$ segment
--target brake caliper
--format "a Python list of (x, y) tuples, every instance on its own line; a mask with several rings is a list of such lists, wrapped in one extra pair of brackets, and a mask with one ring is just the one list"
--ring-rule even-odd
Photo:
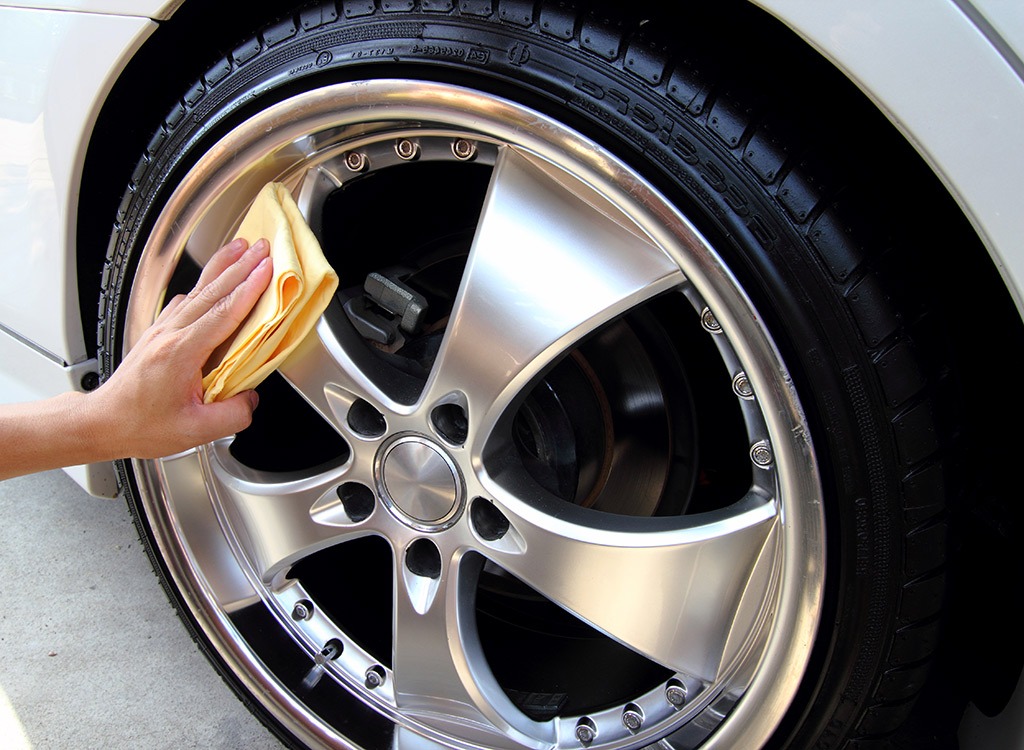
[(362, 296), (354, 297), (344, 304), (344, 309), (351, 323), (364, 338), (385, 346), (390, 346), (403, 335), (415, 335), (423, 326), (428, 306), (425, 298), (402, 281), (400, 272), (394, 271), (387, 273), (370, 272), (364, 283)]

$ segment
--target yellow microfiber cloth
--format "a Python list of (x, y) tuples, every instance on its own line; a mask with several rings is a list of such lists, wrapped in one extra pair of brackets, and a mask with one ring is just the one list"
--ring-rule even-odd
[(338, 285), (338, 276), (328, 263), (316, 238), (286, 187), (279, 183), (268, 183), (257, 196), (241, 224), (236, 237), (245, 238), (251, 245), (263, 237), (269, 241), (273, 268), (273, 278), (253, 309), (224, 350), (220, 363), (203, 378), (204, 401), (208, 403), (226, 399), (238, 393), (255, 387), (279, 366), (313, 328), (330, 301)]

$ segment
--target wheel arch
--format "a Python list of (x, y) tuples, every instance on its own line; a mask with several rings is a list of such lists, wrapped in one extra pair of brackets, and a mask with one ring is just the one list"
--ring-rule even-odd
[(78, 302), (88, 355), (95, 358), (97, 344), (95, 332), (96, 306), (103, 283), (103, 261), (118, 208), (135, 169), (154, 135), (154, 124), (163, 122), (185, 86), (201, 78), (208, 62), (226, 53), (228, 44), (256, 18), (271, 19), (288, 11), (270, 0), (247, 3), (236, 0), (218, 0), (212, 3), (184, 2), (175, 7), (166, 7), (157, 27), (119, 72), (98, 114), (85, 152), (77, 208), (77, 224), (69, 235), (75, 238), (75, 259), (78, 283)]
[[(1013, 196), (991, 184), (998, 174), (1024, 173), (1024, 143), (997, 158), (987, 152), (979, 156), (973, 170), (982, 176), (966, 175), (972, 157), (949, 158), (957, 143), (987, 141), (1013, 145), (1013, 124), (1024, 119), (1024, 84), (1005, 57), (953, 3), (938, 4), (929, 19), (920, 19), (920, 9), (914, 9), (917, 24), (933, 23), (955, 46), (952, 53), (973, 53), (984, 72), (971, 74), (976, 80), (998, 80), (976, 97), (1004, 103), (987, 117), (985, 137), (967, 137), (969, 125), (951, 125), (952, 117), (934, 117), (927, 100), (946, 101), (948, 70), (936, 64), (947, 52), (926, 51), (927, 35), (921, 35), (921, 62), (907, 67), (909, 55), (885, 35), (908, 26), (900, 19), (888, 20), (894, 11), (890, 4), (869, 2), (865, 13), (842, 15), (842, 9), (821, 8), (787, 0), (735, 0), (722, 6), (736, 5), (749, 27), (739, 35), (739, 43), (769, 49), (801, 46), (811, 53), (802, 59), (815, 62), (814, 80), (833, 81), (824, 97), (849, 97), (848, 82), (853, 82), (866, 99), (850, 111), (854, 122), (872, 110), (882, 113), (895, 133), (907, 141), (964, 212), (1003, 283), (987, 292), (1009, 294), (1020, 311), (1024, 311), (1024, 253), (1018, 251), (1024, 218), (1014, 218), (1016, 211), (988, 208), (986, 201), (1013, 201)], [(79, 202), (77, 237), (80, 301), (83, 322), (91, 320), (101, 266), (93, 251), (109, 237), (110, 223), (136, 162), (152, 135), (151, 124), (162, 120), (174, 102), (177, 90), (202, 76), (206, 62), (228, 51), (227, 45), (258, 17), (268, 23), (302, 4), (297, 0), (284, 4), (264, 0), (248, 3), (231, 0), (203, 3), (184, 1), (158, 28), (123, 68), (103, 105), (87, 148)], [(725, 38), (729, 8), (704, 10), (707, 25), (719, 21), (723, 27), (708, 29), (708, 36)], [(649, 0), (632, 3), (631, 14), (641, 18), (659, 4)], [(595, 0), (598, 11), (620, 5), (612, 0)], [(159, 94), (140, 98), (133, 94), (147, 85)], [(730, 54), (757, 55), (757, 50), (729, 49)], [(939, 119), (948, 121), (939, 129), (933, 123)], [(500, 10), (502, 0), (490, 3)]]
[[(703, 45), (720, 45), (732, 56), (759, 59), (766, 50), (782, 50), (810, 66), (798, 71), (803, 81), (812, 81), (814, 101), (806, 105), (842, 108), (847, 115), (843, 136), (851, 144), (862, 127), (873, 131), (881, 121), (888, 132), (885, 153), (898, 155), (902, 190), (917, 195), (943, 195), (961, 216), (939, 218), (957, 227), (956, 264), (936, 264), (924, 269), (933, 293), (931, 302), (951, 308), (942, 317), (951, 333), (958, 384), (951, 385), (951, 401), (960, 401), (959, 413), (964, 415), (965, 466), (975, 465), (982, 456), (1000, 469), (976, 481), (970, 478), (958, 545), (970, 565), (982, 569), (1005, 560), (1021, 565), (1014, 548), (1021, 537), (1019, 512), (1010, 505), (1012, 446), (997, 439), (1007, 419), (1022, 418), (1021, 408), (1000, 398), (989, 373), (1003, 371), (998, 352), (1024, 349), (1024, 328), (1020, 316), (1024, 259), (1019, 237), (1003, 219), (993, 223), (986, 203), (993, 195), (992, 188), (965, 177), (967, 166), (959, 157), (950, 162), (940, 144), (956, 131), (915, 127), (928, 111), (920, 95), (913, 98), (915, 110), (903, 109), (898, 90), (878, 89), (876, 75), (855, 74), (863, 60), (841, 41), (830, 37), (828, 17), (789, 0), (756, 0), (760, 7), (738, 0), (700, 9)], [(203, 76), (207, 63), (226, 53), (255, 17), (267, 22), (292, 11), (297, 3), (186, 0), (151, 36), (122, 71), (101, 110), (86, 155), (78, 206), (77, 257), (79, 304), (91, 356), (97, 346), (90, 333), (103, 278), (103, 253), (124, 189), (152, 137), (152, 124), (161, 122), (183, 88)], [(975, 38), (961, 48), (981, 50), (985, 64), (1024, 113), (1024, 85), (997, 53)], [(1012, 632), (1004, 637), (980, 639), (994, 645), (977, 657), (979, 671), (996, 669), (1012, 690), (1022, 662), (997, 658), (999, 648), (1011, 645)], [(933, 11), (945, 32), (965, 41), (976, 31), (951, 3)], [(957, 641), (979, 640), (981, 630), (965, 619), (952, 629)], [(1006, 144), (1013, 142), (1012, 126), (1024, 117), (988, 123)], [(941, 91), (946, 69), (931, 69), (925, 92)], [(988, 606), (998, 609), (970, 619), (981, 624), (1000, 618), (998, 597), (988, 597)], [(628, 12), (639, 17), (659, 4), (655, 0), (637, 0)], [(986, 699), (993, 711), (1010, 697), (1004, 689)], [(882, 47), (879, 61), (903, 59), (898, 48)], [(977, 325), (975, 299), (985, 309), (985, 325)], [(1014, 154), (1024, 174), (1024, 142)], [(1008, 174), (1013, 170), (1001, 162), (997, 173)], [(617, 4), (598, 0), (598, 11)], [(492, 0), (495, 12), (509, 0)], [(138, 97), (138, 91), (154, 91), (153, 95)], [(858, 145), (867, 152), (876, 145)]]

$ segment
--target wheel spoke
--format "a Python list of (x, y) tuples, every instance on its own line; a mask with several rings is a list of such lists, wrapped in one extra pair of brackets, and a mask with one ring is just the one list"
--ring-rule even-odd
[(683, 282), (681, 272), (666, 254), (630, 226), (628, 220), (584, 184), (512, 148), (505, 148), (498, 159), (452, 316), (425, 393), (425, 403), (432, 404), (454, 392), (464, 393), (469, 403), (470, 441), (480, 446), (500, 414), (531, 379), (586, 334), (637, 304)]
[(726, 511), (699, 515), (681, 525), (682, 518), (667, 519), (602, 516), (568, 506), (557, 516), (509, 499), (506, 511), (514, 533), (522, 540), (517, 546), (493, 544), (487, 553), (494, 561), (556, 603), (623, 644), (670, 669), (710, 680), (717, 678), (744, 646), (739, 634), (748, 633), (768, 588), (775, 552), (778, 522), (775, 502), (753, 493), (746, 499)]
[(393, 661), (395, 697), (400, 709), (441, 731), (451, 731), (457, 727), (460, 736), (474, 735), (486, 746), (511, 748), (523, 745), (536, 745), (538, 736), (549, 740), (550, 728), (530, 721), (514, 708), (489, 671), (476, 634), (474, 594), (482, 560), (477, 555), (459, 556), (447, 561), (436, 578), (411, 573), (407, 561), (399, 561), (396, 567)]
[(327, 322), (322, 317), (318, 324), (281, 366), (279, 371), (290, 385), (323, 417), (343, 435), (349, 436), (346, 419), (349, 409), (358, 398), (364, 398), (377, 404), (386, 404), (391, 402), (357, 366)]
[(275, 585), (282, 573), (301, 560), (327, 547), (371, 533), (372, 514), (356, 521), (350, 518), (338, 497), (337, 488), (344, 482), (366, 474), (358, 464), (348, 464), (311, 476), (292, 477), (258, 472), (241, 465), (228, 453), (226, 441), (204, 451), (205, 472), (255, 572), (265, 584)]
[[(251, 583), (235, 563), (230, 547), (224, 536), (216, 515), (216, 510), (208, 494), (207, 474), (199, 450), (191, 450), (155, 461), (160, 481), (150, 484), (148, 491), (159, 494), (174, 489), (174, 527), (177, 533), (188, 539), (201, 566), (210, 593), (225, 611), (234, 611), (260, 599)], [(148, 483), (153, 481), (151, 475), (140, 480)]]

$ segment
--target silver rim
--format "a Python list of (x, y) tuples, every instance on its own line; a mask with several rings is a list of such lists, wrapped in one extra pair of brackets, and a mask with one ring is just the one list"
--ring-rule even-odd
[[(472, 244), (427, 374), (413, 395), (382, 381), (340, 318), (329, 313), (280, 371), (286, 381), (339, 436), (344, 449), (335, 460), (282, 474), (237, 458), (230, 439), (158, 461), (134, 461), (140, 498), (162, 556), (190, 611), (222, 660), (281, 723), (310, 746), (382, 747), (412, 739), (460, 747), (633, 747), (663, 739), (676, 748), (757, 746), (771, 735), (796, 692), (816, 632), (824, 574), (823, 523), (816, 463), (801, 410), (783, 362), (750, 302), (711, 247), (678, 211), (629, 168), (574, 131), (514, 103), (457, 87), (397, 80), (332, 86), (285, 100), (243, 123), (204, 152), (160, 214), (139, 263), (127, 310), (126, 347), (154, 319), (185, 256), (200, 265), (232, 232), (260, 186), (273, 179), (288, 184), (316, 230), (331, 196), (372, 176), (396, 175), (415, 162), (491, 170)], [(640, 487), (658, 453), (608, 445), (585, 507), (531, 471), (511, 435), (549, 414), (534, 395), (561, 363), (597, 350), (606, 370), (627, 371), (626, 355), (602, 343), (600, 335), (637, 310), (656, 303), (690, 312), (674, 326), (701, 331), (738, 417), (747, 471), (744, 490), (710, 508), (662, 514), (666, 483)], [(552, 607), (587, 627), (587, 652), (559, 664), (562, 649), (507, 636), (530, 607)], [(377, 613), (346, 591), (346, 582), (369, 575), (360, 564), (328, 574), (327, 554), (369, 541), (388, 552), (365, 563), (387, 568), (390, 615)], [(544, 676), (534, 685), (515, 670), (530, 661), (552, 663), (580, 695), (595, 681), (602, 689), (579, 700), (559, 698)], [(599, 643), (651, 668), (646, 679), (602, 660)], [(388, 623), (384, 649), (354, 631), (375, 617)], [(641, 388), (622, 387), (621, 403), (659, 393), (649, 376)], [(576, 447), (575, 487), (583, 486), (583, 448)], [(531, 440), (558, 442), (541, 427), (527, 427)], [(567, 410), (601, 424), (602, 409)], [(493, 599), (510, 613), (482, 612)], [(585, 677), (595, 659), (599, 680)]]

